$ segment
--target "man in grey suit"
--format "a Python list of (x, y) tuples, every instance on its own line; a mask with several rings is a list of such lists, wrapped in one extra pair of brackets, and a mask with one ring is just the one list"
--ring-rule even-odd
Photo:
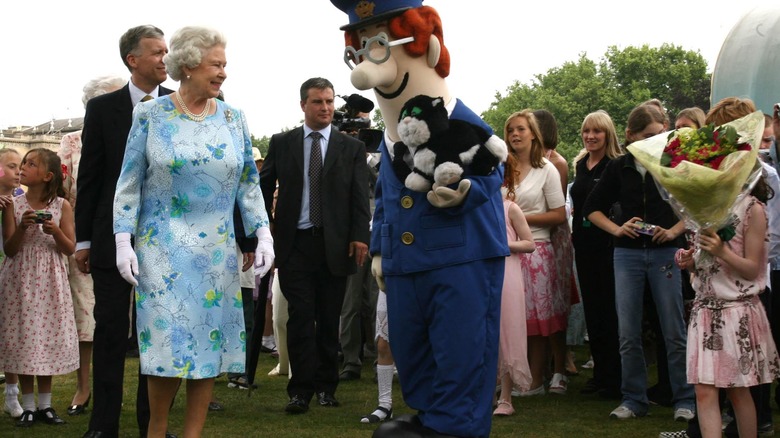
[[(325, 78), (313, 78), (304, 82), (300, 89), (301, 107), (305, 115), (304, 126), (272, 136), (260, 177), (267, 211), (274, 211), (272, 225), (281, 290), (289, 304), (288, 345), (292, 375), (287, 388), (290, 400), (284, 410), (293, 414), (306, 412), (314, 393), (320, 406), (339, 406), (334, 394), (339, 381), (338, 360), (339, 320), (348, 276), (364, 263), (368, 248), (370, 218), (365, 145), (331, 126), (335, 109), (333, 85)], [(278, 195), (275, 210), (271, 207), (278, 182)]]
[[(116, 264), (116, 252), (113, 228), (113, 202), (116, 185), (120, 172), (134, 107), (138, 102), (173, 93), (160, 85), (167, 77), (163, 57), (168, 51), (163, 32), (150, 24), (129, 29), (120, 39), (120, 54), (131, 75), (129, 83), (117, 91), (93, 98), (87, 103), (82, 136), (82, 154), (78, 176), (77, 202), (75, 211), (76, 245), (75, 257), (80, 271), (92, 274), (95, 297), (94, 315), (96, 323), (93, 341), (93, 408), (89, 426), (84, 438), (112, 438), (118, 436), (123, 391), (124, 363), (130, 324), (129, 312), (132, 301), (132, 286), (120, 276)], [(139, 374), (136, 407), (140, 436), (145, 438), (149, 421), (149, 406), (145, 375)]]

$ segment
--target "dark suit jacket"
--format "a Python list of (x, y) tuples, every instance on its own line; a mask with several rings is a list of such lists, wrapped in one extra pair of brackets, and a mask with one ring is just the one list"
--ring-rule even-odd
[[(345, 276), (357, 271), (354, 259), (348, 257), (349, 242), (356, 241), (368, 243), (370, 214), (369, 209), (368, 181), (365, 146), (362, 142), (332, 128), (323, 167), (322, 184), (322, 219), (327, 265), (333, 275)], [(276, 267), (283, 267), (292, 253), (302, 200), (304, 159), (303, 148), (303, 127), (298, 128), (272, 136), (267, 155), (260, 173), (261, 185), (267, 212), (276, 211), (273, 216), (276, 263)], [(279, 190), (275, 211), (272, 207), (277, 179)]]
[[(113, 229), (113, 202), (116, 185), (120, 172), (127, 140), (132, 121), (133, 108), (128, 84), (119, 90), (93, 98), (87, 103), (82, 134), (82, 154), (78, 176), (77, 201), (75, 215), (76, 242), (91, 241), (90, 254), (90, 265), (105, 268), (116, 267), (116, 253)], [(170, 94), (174, 91), (160, 86), (159, 96)]]

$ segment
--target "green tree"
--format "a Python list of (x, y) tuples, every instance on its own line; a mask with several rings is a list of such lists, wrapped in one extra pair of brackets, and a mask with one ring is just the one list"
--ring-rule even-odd
[(269, 146), (270, 142), (270, 137), (264, 136), (259, 139), (253, 135), (250, 134), (251, 141), (253, 146), (259, 149), (263, 157), (265, 157), (268, 151)]
[(559, 144), (557, 149), (570, 163), (582, 146), (579, 133), (582, 121), (588, 113), (602, 109), (610, 114), (616, 126), (619, 138), (623, 138), (625, 120), (631, 109), (638, 104), (651, 98), (658, 98), (664, 103), (671, 118), (682, 109), (691, 106), (698, 106), (706, 110), (709, 106), (710, 77), (706, 72), (707, 64), (699, 52), (687, 51), (673, 45), (665, 44), (657, 48), (647, 46), (631, 47), (621, 50), (612, 45), (598, 63), (581, 54), (576, 62), (565, 62), (562, 66), (552, 68), (544, 74), (536, 74), (529, 83), (515, 82), (508, 87), (505, 94), (496, 93), (494, 102), (482, 115), (486, 122), (491, 125), (499, 136), (503, 136), (503, 124), (512, 113), (525, 109), (546, 109), (553, 113), (557, 120), (559, 131)]

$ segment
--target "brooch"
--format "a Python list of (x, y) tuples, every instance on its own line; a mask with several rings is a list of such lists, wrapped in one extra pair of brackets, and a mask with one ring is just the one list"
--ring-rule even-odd
[(230, 123), (233, 119), (233, 114), (231, 110), (230, 109), (226, 109), (224, 114), (225, 114), (226, 121)]

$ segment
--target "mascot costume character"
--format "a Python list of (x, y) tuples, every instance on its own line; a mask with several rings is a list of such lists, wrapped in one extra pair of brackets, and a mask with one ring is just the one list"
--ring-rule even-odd
[[(405, 401), (418, 415), (400, 417), (380, 425), (373, 437), (488, 437), (490, 432), (493, 394), (496, 383), (501, 293), (505, 257), (509, 254), (500, 186), (503, 181), (503, 165), (486, 175), (479, 175), (465, 171), (461, 180), (450, 186), (434, 185), (429, 192), (410, 191), (392, 169), (394, 145), (399, 140), (398, 123), (402, 107), (411, 97), (422, 95), (442, 97), (451, 119), (478, 125), (488, 134), (493, 134), (491, 128), (459, 100), (451, 95), (445, 80), (449, 73), (449, 53), (444, 44), (440, 17), (433, 8), (422, 5), (422, 0), (331, 0), (333, 4), (348, 15), (349, 23), (344, 26), (346, 43), (344, 59), (351, 69), (351, 82), (359, 90), (374, 89), (386, 128), (381, 146), (382, 163), (376, 188), (376, 204), (370, 248), (373, 270), (381, 289), (386, 290), (391, 344)], [(413, 156), (405, 158), (409, 167), (413, 166)]]

